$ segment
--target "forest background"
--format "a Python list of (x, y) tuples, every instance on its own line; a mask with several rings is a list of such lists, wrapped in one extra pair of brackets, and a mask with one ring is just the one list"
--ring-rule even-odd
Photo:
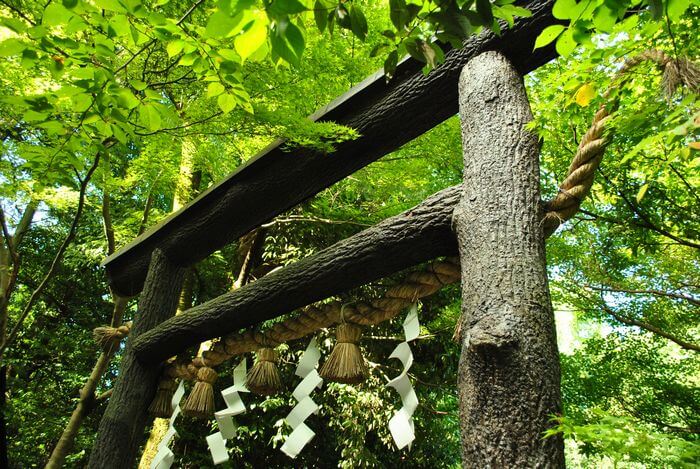
[[(326, 151), (356, 132), (331, 123), (312, 124), (306, 117), (382, 67), (389, 77), (405, 53), (426, 62), (426, 73), (441, 60), (442, 50), (429, 44), (434, 30), (446, 31), (446, 43), (528, 14), (509, 2), (425, 2), (415, 7), (403, 2), (196, 1), (190, 4), (164, 1), (110, 0), (47, 2), (0, 0), (0, 135), (0, 222), (0, 338), (5, 432), (0, 443), (9, 453), (10, 468), (45, 466), (64, 430), (101, 352), (91, 337), (94, 327), (132, 318), (137, 300), (129, 299), (121, 316), (116, 311), (99, 262), (235, 169), (276, 138)], [(664, 97), (660, 74), (650, 66), (638, 69), (618, 94), (620, 109), (613, 120), (614, 136), (584, 209), (547, 241), (548, 266), (562, 362), (564, 411), (555, 428), (566, 436), (567, 462), (571, 467), (691, 467), (700, 460), (700, 379), (698, 309), (700, 302), (700, 116), (697, 95), (686, 91)], [(401, 338), (400, 319), (366, 332), (362, 346), (372, 368), (369, 381), (356, 387), (329, 383), (315, 397), (323, 410), (308, 420), (318, 434), (298, 459), (307, 466), (376, 467), (459, 467), (460, 443), (455, 382), (460, 347), (451, 339), (459, 313), (459, 287), (448, 287), (421, 303), (422, 333), (414, 348), (416, 362), (410, 373), (421, 403), (415, 415), (417, 439), (410, 452), (394, 450), (386, 423), (400, 401), (384, 382), (401, 370), (386, 358)], [(461, 182), (462, 156), (457, 117), (340, 182), (195, 266), (187, 279), (182, 308), (198, 304), (311, 254), (416, 204), (438, 190)], [(557, 0), (554, 15), (572, 24), (545, 31), (539, 44), (555, 40), (560, 57), (525, 78), (535, 119), (532, 128), (542, 139), (542, 185), (544, 198), (552, 197), (614, 73), (626, 59), (652, 47), (697, 60), (700, 24), (697, 0), (634, 2)], [(287, 430), (281, 422), (293, 404), (290, 393), (266, 399), (246, 394), (248, 408), (231, 451), (232, 467), (293, 467), (278, 449)], [(83, 467), (119, 365), (119, 349), (84, 403), (84, 416), (65, 466)], [(180, 418), (174, 450), (179, 467), (211, 466), (205, 440), (213, 423)], [(306, 344), (293, 342), (283, 350), (283, 381), (292, 383), (293, 366)], [(344, 302), (381, 292), (394, 278), (347, 293)], [(457, 6), (467, 20), (429, 16)], [(332, 333), (320, 333), (324, 356), (330, 351)], [(220, 387), (230, 380), (232, 366), (220, 369)]]

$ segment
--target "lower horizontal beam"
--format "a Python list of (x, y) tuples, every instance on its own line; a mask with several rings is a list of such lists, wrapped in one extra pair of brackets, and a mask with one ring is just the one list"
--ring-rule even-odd
[(304, 306), (376, 280), (420, 263), (442, 256), (454, 255), (457, 251), (456, 241), (451, 228), (452, 212), (460, 197), (461, 186), (455, 186), (436, 193), (414, 208), (344, 240), (316, 254), (274, 272), (250, 284), (209, 301), (168, 320), (137, 338), (132, 345), (139, 360), (146, 363), (158, 363), (204, 341), (281, 316)]

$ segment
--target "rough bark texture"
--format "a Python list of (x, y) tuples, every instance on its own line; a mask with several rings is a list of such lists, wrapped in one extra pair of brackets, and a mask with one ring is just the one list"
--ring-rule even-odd
[(503, 56), (495, 52), (487, 52), (474, 59), (464, 68), (459, 81), (459, 99), (464, 157), (464, 180), (462, 197), (454, 213), (454, 226), (457, 234), (462, 270), (462, 348), (458, 380), (460, 404), (463, 466), (473, 468), (496, 467), (564, 467), (563, 444), (559, 437), (542, 439), (550, 417), (561, 410), (559, 365), (552, 308), (548, 289), (543, 235), (540, 224), (541, 213), (537, 138), (525, 130), (525, 124), (532, 119), (521, 76)]
[(174, 216), (166, 220), (105, 261), (110, 285), (117, 292), (125, 296), (135, 295), (142, 287), (150, 252), (159, 247), (173, 260), (183, 265), (191, 265), (240, 236), (425, 132), (457, 112), (457, 82), (460, 71), (469, 59), (486, 50), (500, 50), (513, 62), (520, 73), (532, 71), (556, 56), (553, 46), (532, 50), (535, 39), (542, 30), (555, 22), (551, 14), (552, 0), (532, 0), (519, 3), (534, 12), (532, 18), (520, 19), (513, 28), (505, 29), (500, 38), (487, 31), (467, 40), (462, 49), (448, 51), (445, 63), (426, 76), (421, 71), (423, 64), (411, 59), (402, 62), (392, 80), (387, 84), (380, 71), (314, 115), (313, 119), (331, 121), (350, 126), (359, 132), (360, 138), (339, 145), (334, 153), (327, 155), (300, 148), (284, 152), (279, 141), (273, 144), (224, 180), (204, 193)]
[(342, 241), (316, 254), (265, 276), (252, 283), (211, 300), (167, 321), (135, 340), (134, 349), (139, 359), (145, 362), (157, 363), (203, 341), (285, 314), (293, 310), (439, 256), (456, 254), (456, 243), (451, 228), (452, 213), (460, 194), (459, 186), (440, 191), (412, 209)]
[(144, 289), (139, 302), (137, 314), (129, 336), (114, 390), (100, 424), (97, 440), (93, 448), (88, 467), (98, 469), (119, 469), (132, 466), (142, 439), (147, 419), (147, 408), (156, 391), (159, 372), (159, 366), (145, 366), (136, 360), (132, 344), (139, 336), (173, 315), (176, 309), (184, 277), (185, 270), (171, 262), (160, 250), (154, 250)]

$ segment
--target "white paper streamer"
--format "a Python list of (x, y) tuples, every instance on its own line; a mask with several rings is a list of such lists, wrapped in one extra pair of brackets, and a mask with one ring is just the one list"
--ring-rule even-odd
[(316, 339), (312, 338), (301, 358), (297, 367), (295, 374), (303, 378), (293, 392), (293, 397), (299, 402), (284, 420), (294, 429), (280, 449), (291, 458), (295, 458), (316, 434), (303, 422), (313, 413), (317, 413), (319, 407), (309, 396), (314, 389), (321, 386), (323, 380), (318, 374), (316, 367), (320, 358), (320, 353)]
[(233, 385), (221, 391), (222, 396), (227, 406), (225, 409), (215, 412), (214, 416), (218, 424), (219, 431), (211, 435), (206, 438), (207, 442), (214, 464), (218, 465), (229, 460), (228, 453), (226, 447), (226, 440), (230, 439), (236, 436), (238, 427), (233, 417), (245, 412), (246, 408), (241, 398), (239, 393), (244, 392), (249, 392), (245, 385), (247, 371), (245, 357), (234, 370), (233, 375)]
[(418, 405), (418, 400), (407, 373), (413, 362), (413, 356), (408, 342), (414, 340), (419, 336), (420, 328), (418, 317), (418, 306), (416, 302), (411, 307), (403, 324), (405, 336), (405, 341), (401, 343), (395, 348), (390, 357), (399, 359), (404, 366), (401, 374), (388, 382), (386, 386), (393, 387), (399, 394), (402, 401), (402, 408), (398, 410), (390, 420), (389, 425), (390, 432), (398, 449), (409, 446), (415, 438), (412, 416)]
[(174, 461), (174, 453), (170, 450), (169, 445), (170, 441), (178, 434), (174, 427), (174, 423), (181, 410), (179, 404), (185, 392), (184, 386), (184, 382), (181, 380), (172, 398), (172, 404), (173, 412), (169, 420), (169, 427), (158, 446), (158, 450), (151, 464), (150, 469), (169, 469)]
[(226, 446), (226, 441), (222, 436), (221, 432), (217, 432), (206, 437), (207, 444), (209, 448), (213, 461), (215, 465), (221, 464), (229, 460), (228, 452)]

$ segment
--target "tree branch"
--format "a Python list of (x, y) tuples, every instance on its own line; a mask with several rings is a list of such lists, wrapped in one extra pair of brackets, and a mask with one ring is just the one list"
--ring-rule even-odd
[(623, 316), (618, 313), (610, 307), (601, 298), (601, 305), (604, 311), (606, 312), (618, 321), (629, 326), (635, 326), (663, 337), (675, 343), (686, 350), (692, 350), (700, 353), (700, 346), (683, 340), (653, 325), (636, 319)]
[(608, 287), (603, 287), (591, 285), (586, 285), (586, 287), (601, 292), (637, 294), (659, 296), (667, 297), (687, 301), (695, 305), (700, 306), (700, 300), (689, 296), (678, 293), (668, 292), (660, 290), (650, 289), (651, 290), (637, 289), (628, 289)]
[(85, 194), (90, 180), (99, 163), (100, 157), (100, 153), (98, 152), (92, 165), (88, 170), (85, 177), (81, 181), (80, 185), (78, 206), (68, 234), (61, 244), (47, 272), (39, 285), (32, 293), (29, 299), (12, 330), (7, 338), (2, 338), (2, 344), (0, 344), (0, 360), (6, 350), (16, 338), (23, 323), (40, 295), (57, 269), (68, 247), (76, 235), (77, 229), (85, 204)]

